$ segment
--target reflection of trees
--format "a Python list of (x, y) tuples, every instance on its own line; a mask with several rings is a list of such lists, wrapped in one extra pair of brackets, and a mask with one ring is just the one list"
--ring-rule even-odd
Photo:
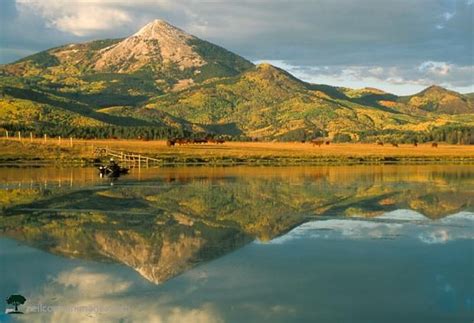
[[(283, 176), (265, 176), (242, 174), (231, 176), (172, 176), (168, 175), (128, 185), (83, 189), (76, 191), (58, 191), (34, 196), (40, 200), (32, 202), (30, 197), (23, 204), (20, 199), (5, 209), (5, 215), (0, 217), (0, 229), (7, 235), (55, 253), (76, 257), (99, 260), (118, 261), (134, 268), (150, 281), (160, 282), (170, 278), (201, 262), (218, 257), (243, 245), (255, 238), (269, 240), (286, 232), (307, 220), (307, 216), (376, 216), (388, 211), (404, 208), (416, 210), (430, 218), (435, 219), (463, 210), (472, 208), (470, 198), (473, 192), (467, 189), (473, 178), (460, 171), (413, 172), (387, 172), (382, 169), (370, 169), (364, 172), (342, 167), (327, 167), (313, 172), (303, 169), (303, 174), (295, 171)], [(50, 210), (38, 212), (25, 212), (24, 208)]]

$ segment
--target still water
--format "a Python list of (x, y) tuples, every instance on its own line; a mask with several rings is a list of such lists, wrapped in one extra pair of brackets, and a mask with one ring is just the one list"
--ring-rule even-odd
[[(15, 316), (0, 313), (0, 321), (55, 322), (270, 322), (472, 322), (474, 314), (474, 166), (448, 165), (424, 166), (383, 166), (180, 168), (138, 169), (114, 182), (99, 178), (95, 169), (23, 168), (0, 168), (0, 299), (19, 292), (28, 301), (19, 308), (26, 314)], [(2, 301), (0, 311), (4, 313), (7, 307)]]

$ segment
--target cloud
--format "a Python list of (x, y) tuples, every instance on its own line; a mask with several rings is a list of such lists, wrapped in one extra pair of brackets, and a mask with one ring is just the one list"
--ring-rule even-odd
[(420, 72), (425, 73), (433, 74), (443, 76), (449, 74), (450, 71), (452, 67), (452, 65), (445, 62), (426, 61), (426, 62), (421, 63), (418, 69)]
[(76, 1), (58, 0), (17, 0), (17, 7), (21, 14), (30, 14), (33, 12), (42, 16), (47, 26), (56, 28), (61, 31), (70, 33), (77, 36), (84, 36), (115, 28), (124, 24), (131, 22), (131, 16), (124, 10), (109, 5), (115, 2)]
[(473, 84), (474, 66), (460, 66), (446, 62), (432, 61), (426, 61), (411, 65), (404, 64), (390, 66), (372, 65), (343, 65), (321, 66), (299, 66), (291, 65), (289, 62), (277, 60), (259, 60), (254, 63), (267, 62), (286, 70), (301, 79), (311, 83), (350, 87), (352, 88), (369, 87), (379, 88), (388, 92), (405, 95), (412, 94), (429, 86), (435, 84), (464, 93), (474, 91)]
[(442, 14), (442, 18), (443, 17), (445, 21), (449, 21), (450, 20), (454, 17), (455, 13), (456, 12), (451, 13), (453, 12), (445, 12)]
[(333, 219), (308, 222), (294, 229), (288, 233), (269, 242), (271, 244), (278, 244), (287, 243), (294, 240), (311, 238), (318, 239), (336, 238), (353, 240), (366, 239), (396, 239), (401, 236), (413, 237), (425, 244), (440, 244), (461, 239), (465, 239), (474, 240), (474, 235), (471, 230), (474, 222), (474, 214), (471, 212), (461, 212), (447, 217), (436, 222), (432, 222), (415, 211), (407, 210), (399, 210), (387, 213), (380, 217), (370, 220), (365, 220), (364, 218), (348, 219)]
[(103, 273), (90, 272), (85, 267), (77, 267), (70, 271), (60, 273), (55, 280), (55, 282), (67, 288), (72, 288), (80, 293), (94, 297), (120, 293), (127, 291), (132, 286), (131, 282), (116, 278)]
[[(83, 267), (70, 268), (53, 275), (46, 283), (42, 285), (28, 298), (28, 302), (25, 306), (26, 313), (25, 319), (37, 321), (68, 322), (108, 322), (123, 321), (177, 323), (186, 322), (217, 323), (224, 322), (217, 308), (213, 304), (197, 301), (195, 306), (176, 305), (182, 301), (183, 296), (178, 289), (165, 293), (161, 290), (157, 289), (143, 293), (139, 286), (134, 285), (137, 281), (131, 281), (112, 271), (106, 272)], [(37, 311), (38, 305), (45, 305), (50, 307), (50, 312)]]

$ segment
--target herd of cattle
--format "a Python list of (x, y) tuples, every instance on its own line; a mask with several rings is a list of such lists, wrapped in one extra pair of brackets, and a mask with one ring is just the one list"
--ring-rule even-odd
[[(226, 142), (222, 139), (206, 138), (197, 139), (183, 138), (173, 138), (167, 140), (167, 146), (183, 145), (190, 144), (208, 144), (206, 143), (222, 144)], [(323, 145), (330, 145), (332, 141), (319, 139), (314, 139), (308, 142), (312, 144), (311, 145), (320, 147)], [(438, 142), (433, 142), (431, 145), (432, 147), (437, 148), (438, 146)], [(378, 141), (375, 143), (380, 146), (384, 146), (384, 142)], [(389, 143), (394, 147), (399, 147), (399, 143)], [(418, 142), (415, 141), (413, 144), (415, 147), (418, 146)], [(307, 141), (302, 141), (300, 142), (304, 143)]]
[(167, 139), (167, 146), (175, 146), (176, 144), (180, 145), (191, 144), (204, 144), (209, 143), (222, 144), (226, 141), (222, 139), (207, 138), (199, 139), (178, 138)]

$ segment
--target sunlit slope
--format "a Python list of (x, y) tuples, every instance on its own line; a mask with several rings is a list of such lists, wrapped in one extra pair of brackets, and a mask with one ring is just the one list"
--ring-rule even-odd
[[(461, 119), (451, 115), (430, 113), (424, 110), (420, 113), (407, 113), (403, 111), (404, 104), (396, 96), (380, 92), (370, 92), (346, 89), (305, 83), (277, 68), (267, 64), (263, 64), (236, 77), (211, 82), (176, 93), (171, 93), (151, 100), (142, 108), (135, 110), (136, 116), (152, 110), (158, 110), (188, 121), (205, 126), (210, 131), (232, 134), (242, 134), (246, 136), (268, 139), (288, 139), (292, 138), (326, 136), (333, 137), (339, 134), (346, 134), (357, 138), (357, 133), (368, 131), (426, 131), (432, 128), (449, 124), (473, 124), (472, 115)], [(391, 106), (386, 102), (393, 102)]]

